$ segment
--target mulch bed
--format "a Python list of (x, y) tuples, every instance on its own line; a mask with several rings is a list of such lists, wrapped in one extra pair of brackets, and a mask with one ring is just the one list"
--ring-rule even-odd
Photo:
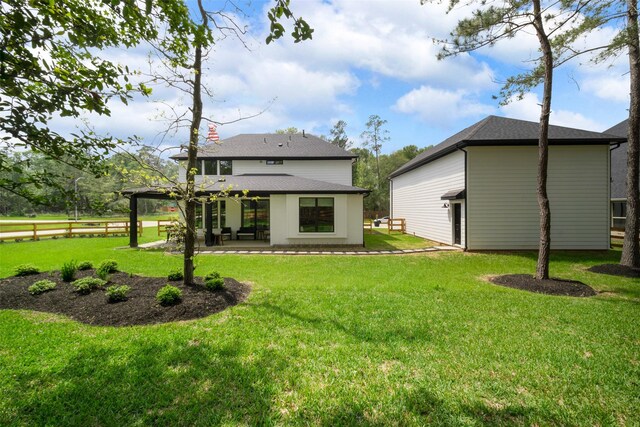
[(588, 269), (588, 271), (603, 274), (619, 276), (630, 278), (640, 278), (640, 269), (636, 269), (618, 264), (605, 264), (594, 266)]
[[(136, 276), (120, 272), (111, 274), (105, 288), (113, 284), (131, 286), (127, 301), (115, 303), (108, 303), (103, 289), (96, 290), (87, 295), (79, 295), (71, 284), (61, 281), (60, 273), (56, 271), (21, 277), (12, 277), (0, 280), (0, 309), (23, 309), (62, 314), (81, 322), (93, 325), (110, 326), (122, 326), (152, 324), (200, 318), (216, 313), (245, 300), (250, 292), (250, 286), (230, 278), (225, 278), (225, 289), (216, 291), (211, 291), (202, 286), (202, 278), (197, 278), (194, 286), (184, 286), (181, 281), (170, 282), (165, 278)], [(154, 298), (158, 290), (168, 284), (175, 286), (182, 290), (182, 301), (176, 305), (167, 307), (159, 305)], [(27, 288), (35, 282), (46, 278), (57, 283), (57, 289), (35, 296), (30, 294)], [(76, 278), (94, 276), (94, 270), (78, 271)]]
[(536, 280), (533, 276), (524, 274), (514, 274), (508, 275), (496, 276), (489, 279), (493, 284), (538, 293), (560, 296), (587, 297), (596, 295), (596, 291), (589, 286), (581, 282), (553, 278), (546, 280)]

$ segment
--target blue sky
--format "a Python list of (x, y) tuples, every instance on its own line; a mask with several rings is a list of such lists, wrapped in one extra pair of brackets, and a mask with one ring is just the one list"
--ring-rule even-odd
[[(205, 82), (215, 93), (214, 99), (205, 99), (205, 116), (217, 121), (228, 122), (266, 110), (256, 118), (219, 126), (221, 139), (240, 133), (264, 133), (291, 126), (316, 134), (328, 134), (332, 124), (341, 119), (346, 121), (348, 134), (357, 145), (369, 115), (376, 114), (386, 120), (391, 139), (382, 149), (389, 152), (409, 144), (424, 146), (436, 143), (491, 114), (536, 121), (539, 115), (539, 87), (522, 100), (503, 107), (491, 97), (499, 92), (500, 82), (510, 75), (531, 66), (529, 60), (537, 54), (537, 40), (533, 34), (521, 34), (516, 38), (472, 54), (438, 61), (435, 57), (438, 50), (431, 39), (446, 37), (460, 18), (469, 14), (472, 9), (460, 8), (446, 15), (444, 5), (430, 4), (421, 6), (419, 0), (376, 1), (372, 0), (291, 0), (295, 15), (304, 17), (315, 30), (313, 40), (295, 44), (289, 36), (267, 47), (264, 43), (267, 22), (265, 9), (270, 2), (255, 2), (244, 8), (246, 16), (237, 16), (237, 21), (249, 29), (244, 39), (250, 50), (232, 38), (221, 40), (206, 61)], [(599, 131), (612, 126), (625, 118), (628, 106), (627, 57), (596, 66), (585, 58), (556, 69), (551, 122), (555, 124)], [(166, 108), (157, 102), (139, 100), (127, 106), (113, 104), (112, 118), (92, 118), (93, 125), (100, 131), (122, 136), (134, 133), (152, 145), (178, 145), (186, 136), (183, 131), (162, 140), (158, 135), (167, 125), (156, 117)], [(112, 58), (134, 66), (145, 66), (145, 50), (110, 52)], [(185, 101), (180, 94), (164, 87), (155, 87), (153, 101), (162, 101), (181, 108)], [(611, 27), (592, 35), (583, 43), (593, 46), (609, 39), (618, 29)], [(223, 2), (206, 2), (213, 10)]]

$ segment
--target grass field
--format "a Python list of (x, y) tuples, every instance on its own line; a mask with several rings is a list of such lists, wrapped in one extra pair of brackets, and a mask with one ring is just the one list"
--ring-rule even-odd
[[(201, 320), (152, 326), (119, 328), (91, 327), (51, 314), (0, 310), (0, 425), (253, 425), (257, 424), (372, 425), (640, 425), (640, 281), (594, 274), (584, 270), (590, 265), (618, 261), (619, 251), (597, 253), (557, 253), (552, 256), (551, 275), (582, 281), (604, 293), (589, 299), (544, 296), (494, 286), (483, 280), (488, 274), (531, 273), (535, 267), (535, 253), (487, 254), (444, 253), (403, 256), (198, 256), (196, 262), (199, 274), (216, 268), (225, 276), (254, 284), (248, 302)], [(181, 258), (160, 253), (113, 248), (127, 245), (126, 238), (96, 238), (0, 244), (0, 277), (11, 275), (15, 265), (28, 262), (45, 269), (57, 269), (68, 259), (99, 261), (106, 258), (116, 259), (124, 271), (161, 277), (181, 264)], [(141, 241), (156, 238), (146, 232)]]

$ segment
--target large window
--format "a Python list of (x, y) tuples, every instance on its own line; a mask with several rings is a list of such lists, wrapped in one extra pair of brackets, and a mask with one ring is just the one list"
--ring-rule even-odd
[(207, 175), (217, 175), (217, 164), (216, 160), (206, 159), (202, 162), (204, 162), (204, 174)]
[(611, 227), (619, 229), (624, 229), (626, 220), (626, 201), (613, 201), (612, 204), (612, 222)]
[(299, 198), (299, 232), (334, 232), (334, 198), (305, 198)]
[(232, 161), (230, 160), (220, 160), (219, 163), (219, 174), (222, 175), (232, 175)]
[(213, 224), (212, 228), (222, 228), (226, 227), (226, 203), (223, 199), (223, 201), (212, 202), (212, 219)]

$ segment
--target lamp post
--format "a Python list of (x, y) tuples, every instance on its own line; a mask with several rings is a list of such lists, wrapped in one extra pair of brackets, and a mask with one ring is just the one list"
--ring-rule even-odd
[(78, 191), (78, 186), (77, 184), (80, 179), (83, 179), (83, 177), (79, 177), (74, 180), (75, 201), (75, 221), (78, 221), (78, 198), (79, 200)]

